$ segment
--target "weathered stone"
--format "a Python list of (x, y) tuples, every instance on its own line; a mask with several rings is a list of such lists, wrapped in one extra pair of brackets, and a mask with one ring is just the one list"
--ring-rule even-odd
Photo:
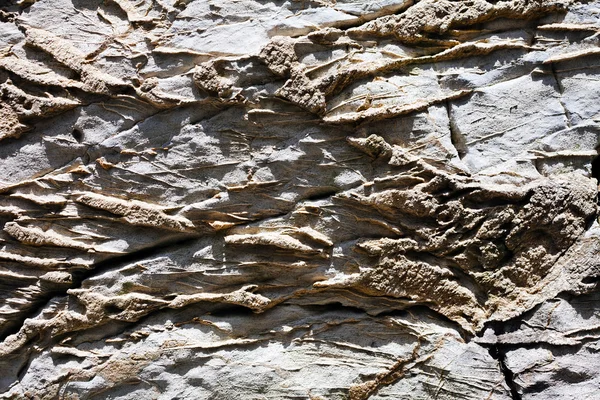
[(235, 1), (23, 0), (0, 6), (0, 398), (6, 399), (286, 399), (490, 399), (595, 398), (600, 377), (596, 371), (600, 229), (598, 224), (599, 68), (597, 1), (503, 1), (391, 0)]

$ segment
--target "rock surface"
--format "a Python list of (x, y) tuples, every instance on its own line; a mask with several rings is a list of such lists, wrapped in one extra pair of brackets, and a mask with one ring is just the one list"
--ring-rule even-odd
[(600, 1), (545, 0), (471, 1), (429, 0), (289, 0), (11, 0), (0, 11), (0, 399), (594, 399), (600, 391), (600, 335), (600, 226), (598, 222), (598, 147), (600, 143)]

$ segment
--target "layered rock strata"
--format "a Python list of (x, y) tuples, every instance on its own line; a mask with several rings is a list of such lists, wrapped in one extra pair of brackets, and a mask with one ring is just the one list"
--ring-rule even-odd
[(590, 399), (598, 396), (598, 384), (600, 243), (598, 196), (600, 117), (600, 1), (541, 0), (484, 1), (412, 0), (215, 1), (211, 0), (11, 0), (0, 12), (0, 399)]

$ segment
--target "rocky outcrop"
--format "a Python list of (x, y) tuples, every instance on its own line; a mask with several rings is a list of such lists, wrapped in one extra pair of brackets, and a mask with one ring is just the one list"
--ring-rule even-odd
[(600, 238), (598, 207), (600, 83), (598, 2), (561, 0), (459, 1), (440, 0), (236, 1), (22, 0), (0, 8), (0, 372), (0, 399), (487, 399), (594, 398), (600, 377), (596, 367)]

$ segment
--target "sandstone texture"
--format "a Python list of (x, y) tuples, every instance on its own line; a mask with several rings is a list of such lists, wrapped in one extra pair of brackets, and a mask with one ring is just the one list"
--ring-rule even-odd
[(600, 399), (600, 225), (598, 219), (600, 120), (600, 1), (548, 0), (138, 0), (0, 0), (0, 399), (290, 399), (409, 400)]

